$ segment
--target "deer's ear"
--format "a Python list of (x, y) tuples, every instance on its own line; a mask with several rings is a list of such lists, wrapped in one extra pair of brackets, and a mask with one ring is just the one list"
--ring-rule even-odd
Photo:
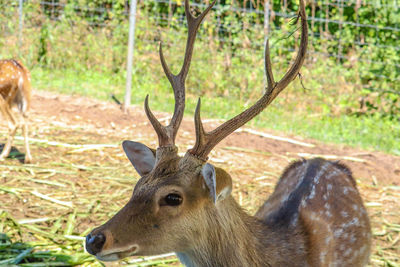
[(214, 203), (224, 199), (229, 196), (232, 190), (232, 180), (230, 176), (226, 172), (221, 169), (215, 169), (213, 165), (206, 163), (203, 167), (201, 172), (204, 179), (205, 183), (209, 190), (210, 196)]
[(136, 142), (125, 140), (122, 144), (124, 150), (128, 158), (136, 170), (141, 176), (145, 175), (150, 172), (153, 168), (155, 163), (155, 150), (151, 149), (143, 144)]

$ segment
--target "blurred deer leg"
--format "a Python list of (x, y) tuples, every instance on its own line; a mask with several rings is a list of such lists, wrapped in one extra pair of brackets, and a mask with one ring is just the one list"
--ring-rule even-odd
[(25, 149), (25, 158), (24, 163), (28, 163), (32, 162), (32, 157), (30, 151), (29, 145), (28, 130), (28, 124), (27, 119), (28, 119), (26, 114), (23, 114), (22, 120), (23, 126), (22, 124), (22, 129), (24, 137)]
[(0, 98), (0, 108), (1, 112), (7, 121), (8, 123), (9, 133), (7, 141), (0, 156), (0, 161), (5, 159), (9, 155), (14, 137), (15, 134), (18, 127), (17, 128), (16, 122), (6, 101), (2, 98)]

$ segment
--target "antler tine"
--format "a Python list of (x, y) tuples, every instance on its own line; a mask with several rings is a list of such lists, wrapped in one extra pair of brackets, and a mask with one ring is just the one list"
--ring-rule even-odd
[(162, 147), (174, 145), (177, 132), (183, 117), (185, 106), (185, 82), (189, 69), (192, 57), (194, 45), (198, 29), (201, 23), (207, 14), (215, 4), (216, 0), (213, 1), (198, 17), (194, 17), (190, 11), (190, 5), (188, 0), (185, 0), (185, 10), (188, 26), (188, 36), (186, 46), (184, 59), (182, 67), (178, 75), (174, 75), (170, 70), (167, 64), (164, 56), (161, 41), (159, 48), (160, 61), (164, 71), (173, 89), (175, 101), (174, 113), (168, 126), (163, 126), (155, 117), (151, 111), (148, 104), (148, 97), (146, 97), (145, 104), (145, 110), (147, 116), (158, 136), (159, 140), (159, 146)]
[(164, 140), (168, 142), (171, 142), (164, 126), (159, 122), (151, 111), (149, 107), (148, 101), (149, 95), (147, 95), (145, 99), (145, 105), (144, 103), (145, 112), (149, 120), (158, 136), (158, 138), (160, 142), (160, 147), (161, 145), (161, 140)]
[(189, 69), (193, 51), (194, 43), (198, 28), (203, 20), (208, 13), (215, 4), (217, 0), (214, 0), (198, 17), (194, 17), (190, 11), (190, 7), (189, 0), (185, 0), (185, 12), (187, 20), (188, 26), (188, 33), (189, 39), (188, 37), (187, 42), (184, 62), (181, 70), (178, 76), (181, 76), (184, 80), (186, 77)]
[(265, 73), (267, 77), (268, 86), (267, 88), (269, 89), (274, 88), (275, 84), (271, 64), (270, 54), (269, 45), (269, 41), (267, 38), (265, 45), (264, 57), (265, 59)]
[(220, 141), (255, 117), (271, 103), (276, 97), (297, 75), (304, 61), (306, 53), (308, 39), (307, 24), (304, 0), (300, 0), (299, 13), (302, 25), (301, 41), (299, 51), (293, 64), (288, 71), (280, 81), (276, 83), (273, 76), (270, 57), (269, 43), (267, 40), (265, 47), (265, 67), (268, 84), (266, 91), (262, 97), (252, 106), (236, 116), (229, 120), (210, 132), (205, 132), (200, 117), (200, 99), (196, 108), (195, 117), (196, 142), (194, 147), (187, 152), (203, 160), (207, 160), (207, 157), (210, 152)]
[[(302, 30), (300, 47), (294, 63), (292, 65), (289, 70), (279, 82), (275, 86), (273, 99), (285, 88), (286, 88), (291, 81), (296, 78), (302, 65), (303, 65), (305, 59), (307, 48), (308, 37), (307, 20), (305, 9), (305, 4), (303, 0), (300, 0), (299, 7), (299, 11), (298, 18), (301, 17), (301, 26)], [(268, 53), (268, 59), (269, 57), (269, 51)], [(267, 47), (268, 51), (270, 49)]]
[(196, 140), (195, 145), (192, 149), (193, 151), (197, 151), (198, 150), (205, 145), (207, 137), (207, 134), (204, 129), (200, 116), (201, 99), (199, 97), (195, 112), (194, 120), (195, 124)]

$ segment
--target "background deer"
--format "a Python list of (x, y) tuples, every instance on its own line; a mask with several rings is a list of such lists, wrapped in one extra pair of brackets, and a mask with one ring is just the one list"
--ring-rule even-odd
[[(0, 156), (0, 161), (4, 160), (9, 155), (14, 137), (17, 130), (22, 124), (22, 129), (24, 137), (25, 147), (25, 158), (24, 162), (28, 163), (32, 161), (32, 159), (29, 147), (27, 118), (31, 100), (31, 80), (29, 71), (19, 61), (11, 59), (12, 60), (0, 60), (0, 109), (2, 114), (8, 125), (8, 138)], [(18, 121), (13, 113), (12, 107), (16, 105), (21, 115)]]
[(103, 225), (93, 230), (86, 238), (86, 250), (102, 261), (111, 261), (134, 255), (147, 255), (165, 253), (173, 251), (186, 266), (318, 266), (362, 266), (368, 263), (371, 238), (369, 219), (349, 169), (340, 163), (327, 161), (323, 159), (300, 160), (287, 167), (276, 186), (275, 190), (255, 216), (248, 215), (231, 196), (232, 178), (224, 170), (207, 163), (208, 154), (224, 138), (253, 118), (269, 105), (284, 88), (297, 76), (305, 57), (307, 44), (307, 26), (304, 2), (300, 0), (300, 11), (302, 34), (298, 55), (289, 70), (279, 82), (275, 82), (272, 72), (267, 41), (265, 53), (265, 62), (268, 87), (265, 93), (254, 105), (209, 133), (204, 130), (200, 117), (200, 99), (195, 114), (196, 144), (182, 157), (178, 157), (175, 138), (182, 119), (185, 105), (185, 80), (189, 69), (196, 32), (201, 22), (215, 1), (197, 18), (190, 14), (189, 2), (185, 0), (185, 8), (189, 30), (183, 66), (178, 75), (172, 74), (167, 65), (160, 45), (161, 64), (173, 88), (176, 102), (173, 116), (169, 126), (162, 126), (150, 110), (147, 96), (145, 102), (145, 111), (158, 136), (159, 146), (156, 151), (140, 143), (129, 141), (123, 141), (123, 150), (141, 177), (134, 189), (131, 199), (116, 215)]

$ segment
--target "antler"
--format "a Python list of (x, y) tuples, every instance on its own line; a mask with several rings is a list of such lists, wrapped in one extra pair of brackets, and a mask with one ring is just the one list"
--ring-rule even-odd
[(272, 72), (269, 47), (269, 43), (267, 40), (265, 47), (265, 67), (268, 85), (265, 93), (254, 105), (218, 127), (210, 132), (205, 132), (200, 117), (200, 110), (201, 102), (199, 98), (195, 113), (196, 142), (193, 148), (187, 151), (191, 154), (203, 160), (207, 160), (207, 157), (210, 152), (220, 141), (255, 117), (271, 103), (283, 89), (287, 87), (290, 82), (297, 76), (305, 58), (308, 38), (307, 25), (304, 0), (300, 0), (299, 15), (301, 18), (301, 24), (302, 31), (300, 48), (295, 61), (288, 71), (279, 82), (275, 82)]
[(145, 111), (147, 116), (158, 136), (160, 147), (173, 146), (175, 145), (175, 141), (176, 135), (182, 120), (185, 107), (185, 82), (191, 62), (196, 35), (199, 27), (204, 18), (217, 1), (215, 0), (209, 5), (205, 11), (201, 13), (198, 17), (194, 17), (190, 11), (189, 1), (185, 0), (185, 10), (188, 26), (188, 36), (185, 53), (183, 65), (178, 75), (172, 74), (164, 58), (161, 41), (160, 44), (159, 51), (161, 63), (165, 74), (172, 86), (174, 93), (175, 101), (174, 114), (168, 126), (163, 126), (155, 117), (151, 111), (148, 104), (148, 95), (146, 96), (145, 103)]

